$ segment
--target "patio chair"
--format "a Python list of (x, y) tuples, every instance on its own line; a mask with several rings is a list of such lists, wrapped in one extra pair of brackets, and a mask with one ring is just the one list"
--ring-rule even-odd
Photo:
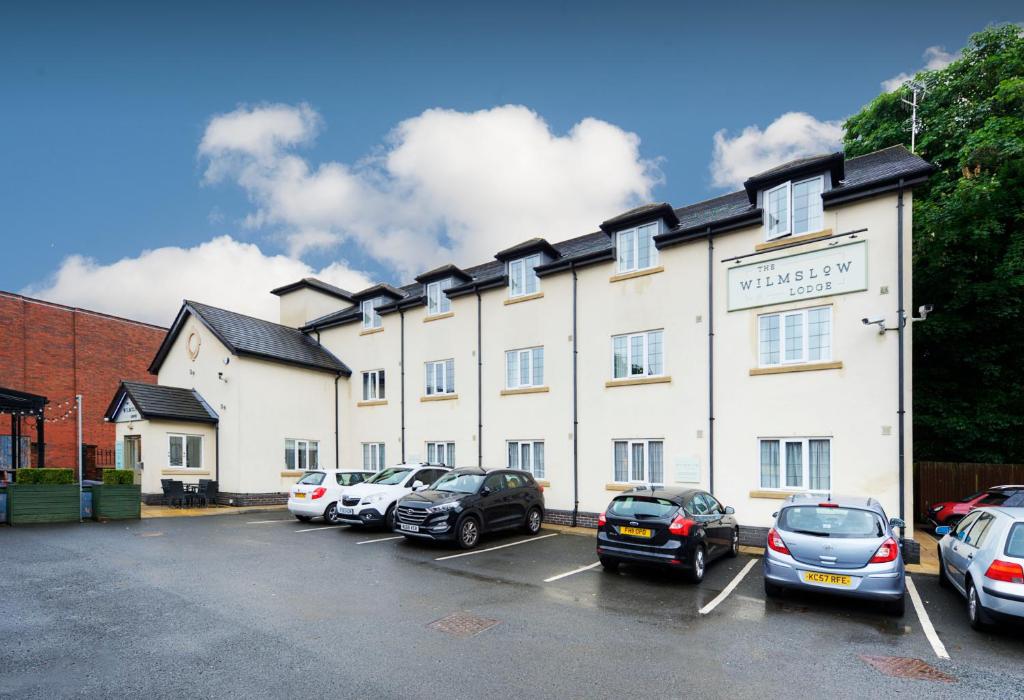
[(162, 484), (164, 496), (164, 504), (173, 506), (176, 502), (179, 507), (187, 504), (188, 496), (185, 492), (183, 482), (170, 479), (170, 483)]
[(215, 500), (216, 496), (216, 482), (208, 479), (200, 479), (198, 483), (198, 490), (192, 495), (195, 500), (202, 503), (204, 507), (208, 506), (210, 502)]

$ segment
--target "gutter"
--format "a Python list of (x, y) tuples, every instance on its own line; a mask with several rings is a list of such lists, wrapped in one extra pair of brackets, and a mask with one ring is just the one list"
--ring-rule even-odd
[[(905, 522), (905, 359), (905, 330), (906, 324), (904, 282), (904, 248), (903, 244), (904, 234), (904, 181), (901, 177), (898, 184), (897, 205), (897, 226), (898, 308), (897, 312), (898, 348), (898, 465), (899, 487), (899, 518)], [(900, 540), (905, 539), (905, 526), (900, 528)]]

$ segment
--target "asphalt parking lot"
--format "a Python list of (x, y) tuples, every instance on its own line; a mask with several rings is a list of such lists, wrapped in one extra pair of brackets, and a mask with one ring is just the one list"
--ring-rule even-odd
[[(471, 553), (397, 538), (393, 534), (298, 523), (281, 511), (197, 518), (0, 529), (0, 697), (102, 696), (407, 697), (577, 697), (646, 696), (759, 697), (787, 695), (849, 697), (895, 693), (926, 693), (932, 697), (1019, 697), (1024, 683), (1024, 640), (1019, 629), (980, 634), (968, 628), (962, 602), (927, 575), (911, 576), (935, 633), (931, 637), (912, 604), (903, 619), (892, 618), (867, 605), (821, 597), (765, 600), (758, 558), (745, 554), (710, 565), (703, 585), (693, 587), (671, 573), (625, 567), (615, 575), (596, 567), (592, 538), (545, 529), (534, 539), (515, 534), (487, 538)], [(918, 660), (927, 680), (890, 677), (869, 663), (865, 656)]]

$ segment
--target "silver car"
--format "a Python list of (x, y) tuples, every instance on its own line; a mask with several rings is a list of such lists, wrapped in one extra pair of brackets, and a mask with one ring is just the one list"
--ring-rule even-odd
[(970, 623), (977, 630), (997, 621), (1024, 620), (1024, 507), (980, 507), (971, 512), (953, 528), (946, 526), (936, 528), (936, 534), (943, 536), (938, 545), (939, 563), (939, 581), (942, 586), (955, 588), (966, 598)]
[(890, 613), (898, 617), (903, 615), (905, 606), (905, 574), (901, 548), (895, 530), (905, 525), (898, 518), (889, 520), (879, 502), (870, 498), (824, 498), (810, 494), (789, 496), (775, 516), (775, 523), (769, 532), (763, 564), (765, 592), (771, 598), (790, 590), (801, 590), (881, 601)]

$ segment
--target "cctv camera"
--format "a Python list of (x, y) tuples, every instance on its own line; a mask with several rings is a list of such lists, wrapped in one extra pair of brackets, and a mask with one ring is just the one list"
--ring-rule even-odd
[(934, 306), (931, 304), (921, 305), (918, 309), (919, 315), (920, 313), (921, 318), (924, 318), (934, 310)]
[(866, 317), (861, 319), (863, 324), (867, 325), (876, 324), (884, 324), (885, 318), (877, 315), (873, 317)]

